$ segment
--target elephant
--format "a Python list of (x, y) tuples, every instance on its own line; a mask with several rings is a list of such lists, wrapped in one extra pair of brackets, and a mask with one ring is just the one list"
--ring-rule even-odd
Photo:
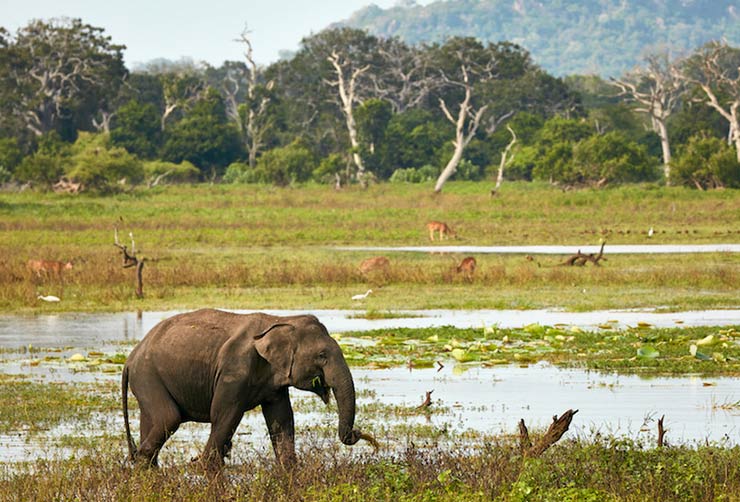
[[(338, 408), (338, 433), (342, 444), (353, 445), (363, 438), (377, 448), (377, 443), (373, 437), (354, 428), (356, 402), (353, 378), (339, 346), (313, 314), (282, 317), (262, 313), (238, 314), (214, 309), (202, 309), (169, 317), (153, 327), (131, 352), (122, 370), (122, 400), (125, 428), (130, 460), (156, 467), (160, 449), (182, 423), (191, 421), (211, 424), (210, 434), (199, 460), (218, 470), (231, 449), (231, 439), (244, 413), (260, 405), (278, 463), (288, 466), (295, 464), (294, 419), (289, 393), (289, 386), (316, 393), (327, 405), (333, 390)], [(132, 438), (128, 413), (128, 385), (140, 406), (140, 444), (138, 448)]]

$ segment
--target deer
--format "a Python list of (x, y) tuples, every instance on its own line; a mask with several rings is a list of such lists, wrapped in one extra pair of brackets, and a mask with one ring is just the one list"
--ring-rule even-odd
[(384, 256), (378, 256), (366, 259), (361, 262), (359, 269), (362, 274), (367, 274), (371, 272), (376, 270), (386, 272), (390, 264), (389, 259)]
[(29, 259), (27, 263), (27, 267), (30, 272), (35, 274), (38, 277), (54, 275), (55, 276), (60, 277), (65, 270), (70, 270), (74, 267), (72, 261), (63, 262), (61, 261)]
[(456, 232), (449, 227), (446, 223), (437, 221), (431, 221), (426, 224), (429, 231), (429, 235), (430, 241), (434, 241), (434, 233), (438, 231), (439, 239), (441, 242), (445, 237), (456, 236)]
[(463, 274), (467, 280), (471, 280), (477, 266), (477, 263), (474, 257), (465, 257), (456, 268), (456, 271)]

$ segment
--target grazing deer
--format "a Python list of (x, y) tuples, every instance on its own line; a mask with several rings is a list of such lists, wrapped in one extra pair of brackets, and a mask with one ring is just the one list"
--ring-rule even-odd
[(361, 262), (359, 269), (362, 274), (366, 274), (376, 270), (386, 272), (390, 264), (389, 259), (384, 256), (375, 257), (369, 258)]
[(458, 273), (462, 273), (468, 280), (472, 279), (473, 274), (475, 271), (477, 263), (474, 257), (465, 257), (461, 262), (456, 269)]
[(53, 275), (59, 277), (66, 270), (71, 270), (74, 264), (70, 261), (65, 262), (48, 260), (42, 260), (28, 259), (27, 266), (28, 270), (33, 273), (38, 277)]
[(456, 236), (456, 232), (451, 229), (446, 223), (437, 221), (431, 221), (426, 225), (429, 231), (429, 235), (430, 241), (434, 241), (434, 236), (435, 230), (439, 235), (439, 240), (443, 240), (445, 236)]

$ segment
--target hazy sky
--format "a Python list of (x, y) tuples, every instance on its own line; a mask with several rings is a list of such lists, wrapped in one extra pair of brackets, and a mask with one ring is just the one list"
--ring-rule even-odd
[[(0, 0), (0, 25), (12, 32), (25, 25), (32, 19), (46, 19), (63, 16), (81, 19), (85, 22), (103, 28), (115, 43), (127, 45), (124, 58), (128, 67), (160, 57), (175, 60), (188, 56), (197, 61), (204, 60), (217, 67), (225, 60), (243, 60), (242, 46), (234, 41), (242, 31), (246, 23), (250, 31), (255, 57), (260, 64), (276, 61), (280, 50), (296, 50), (302, 37), (319, 31), (332, 22), (344, 19), (361, 7), (373, 3), (384, 8), (393, 6), (398, 0), (214, 0), (210, 2), (190, 0), (135, 0), (117, 1), (95, 0)], [(427, 4), (428, 0), (417, 3)]]

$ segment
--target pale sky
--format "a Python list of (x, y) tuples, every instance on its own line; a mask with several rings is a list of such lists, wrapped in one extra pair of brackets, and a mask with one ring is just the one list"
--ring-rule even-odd
[[(399, 0), (214, 0), (210, 2), (200, 2), (193, 0), (128, 0), (124, 1), (88, 0), (0, 0), (0, 25), (13, 33), (32, 19), (48, 19), (54, 17), (80, 18), (85, 22), (104, 29), (114, 43), (127, 45), (124, 56), (128, 67), (157, 58), (176, 60), (186, 57), (218, 66), (225, 60), (243, 60), (242, 44), (232, 41), (239, 36), (246, 24), (250, 30), (255, 59), (262, 65), (277, 61), (280, 50), (296, 50), (302, 37), (320, 31), (331, 23), (345, 19), (359, 8), (373, 3), (383, 8), (392, 7)], [(430, 0), (424, 0), (417, 3), (426, 4)]]

